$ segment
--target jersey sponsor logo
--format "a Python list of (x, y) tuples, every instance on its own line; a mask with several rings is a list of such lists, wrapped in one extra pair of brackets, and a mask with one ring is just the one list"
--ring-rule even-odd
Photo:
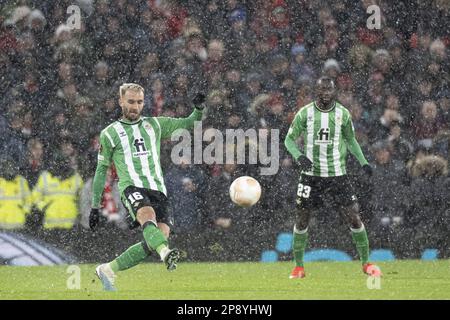
[(119, 134), (120, 137), (125, 137), (126, 136), (126, 132), (125, 131), (121, 131)]
[(134, 140), (134, 144), (133, 144), (136, 149), (137, 152), (146, 151), (145, 143), (143, 138), (139, 138)]
[(320, 128), (320, 129), (317, 134), (317, 139), (315, 140), (315, 144), (320, 145), (327, 144), (325, 145), (332, 144), (332, 140), (330, 140), (330, 128)]
[(133, 154), (134, 157), (146, 156), (150, 154), (150, 152), (146, 150), (144, 139), (142, 138), (138, 138), (140, 139), (135, 139), (133, 145), (134, 146), (136, 151)]
[(146, 156), (150, 155), (150, 152), (149, 151), (145, 151), (143, 152), (135, 152), (133, 153), (133, 157), (139, 157)]

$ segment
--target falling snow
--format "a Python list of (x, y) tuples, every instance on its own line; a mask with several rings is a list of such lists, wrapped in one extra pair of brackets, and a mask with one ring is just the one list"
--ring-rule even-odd
[[(279, 129), (279, 172), (275, 175), (260, 175), (259, 164), (194, 164), (189, 158), (183, 164), (172, 164), (170, 154), (175, 142), (168, 140), (161, 142), (161, 161), (175, 227), (171, 241), (185, 251), (186, 259), (222, 261), (259, 260), (263, 250), (274, 249), (277, 234), (291, 231), (295, 220), (298, 171), (282, 142), (297, 111), (315, 99), (314, 84), (319, 76), (328, 75), (334, 79), (338, 89), (338, 100), (350, 110), (358, 140), (375, 173), (371, 179), (365, 178), (356, 160), (349, 155), (348, 171), (361, 207), (361, 215), (368, 231), (372, 248), (390, 248), (397, 257), (419, 258), (426, 247), (438, 249), (441, 258), (450, 255), (450, 182), (448, 175), (450, 124), (450, 2), (445, 0), (400, 2), (386, 1), (309, 1), (273, 0), (269, 1), (91, 0), (47, 1), (1, 0), (0, 23), (0, 168), (2, 186), (21, 175), (29, 186), (22, 197), (39, 199), (44, 171), (57, 181), (71, 179), (71, 198), (59, 206), (62, 213), (76, 210), (77, 219), (62, 227), (47, 226), (52, 203), (28, 200), (26, 205), (6, 210), (7, 194), (0, 188), (0, 227), (45, 241), (85, 262), (94, 262), (113, 258), (141, 238), (141, 231), (128, 229), (114, 171), (109, 171), (102, 204), (106, 220), (95, 234), (88, 229), (88, 219), (92, 194), (91, 185), (96, 166), (100, 131), (121, 116), (118, 100), (119, 86), (127, 81), (137, 83), (145, 88), (144, 116), (186, 117), (192, 112), (192, 100), (199, 91), (207, 95), (203, 129)], [(316, 248), (337, 248), (356, 255), (347, 226), (341, 220), (330, 199), (324, 199), (325, 205), (315, 213), (310, 225), (311, 237), (310, 246)], [(252, 176), (260, 182), (263, 191), (261, 200), (251, 208), (239, 208), (230, 201), (228, 190), (232, 180), (243, 175)], [(380, 6), (380, 29), (368, 28), (368, 7), (374, 3)], [(78, 11), (67, 11), (70, 5), (77, 5)], [(289, 252), (279, 259), (292, 259)]]

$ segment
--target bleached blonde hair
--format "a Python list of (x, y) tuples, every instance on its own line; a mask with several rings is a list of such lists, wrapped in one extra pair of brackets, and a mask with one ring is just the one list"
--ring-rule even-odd
[(133, 83), (125, 83), (121, 85), (119, 91), (120, 98), (122, 98), (124, 94), (125, 94), (127, 90), (138, 91), (140, 91), (144, 93), (144, 88), (141, 86), (137, 84)]

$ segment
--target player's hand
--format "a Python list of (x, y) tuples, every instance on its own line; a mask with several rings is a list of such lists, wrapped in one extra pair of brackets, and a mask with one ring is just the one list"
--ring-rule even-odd
[(362, 168), (366, 176), (371, 177), (373, 174), (373, 168), (368, 164), (364, 164)]
[(192, 101), (196, 109), (203, 110), (204, 108), (204, 103), (206, 99), (206, 97), (204, 93), (197, 93), (193, 100)]
[(100, 220), (100, 209), (98, 208), (91, 208), (91, 209), (89, 217), (89, 226), (92, 231), (94, 231), (96, 230)]
[(302, 155), (297, 159), (297, 163), (301, 170), (304, 171), (310, 171), (312, 168), (313, 163), (312, 162), (310, 159), (303, 155)]

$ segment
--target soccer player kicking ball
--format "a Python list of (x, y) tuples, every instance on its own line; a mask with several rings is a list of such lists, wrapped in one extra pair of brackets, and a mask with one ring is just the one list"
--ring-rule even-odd
[(100, 132), (100, 147), (97, 166), (93, 182), (93, 192), (92, 207), (89, 219), (90, 228), (95, 231), (100, 219), (100, 205), (105, 182), (106, 173), (110, 165), (114, 163), (119, 179), (119, 188), (121, 195), (121, 199), (128, 213), (126, 219), (130, 224), (130, 228), (141, 226), (144, 240), (132, 246), (111, 262), (99, 265), (95, 270), (106, 291), (115, 291), (114, 282), (116, 273), (130, 268), (142, 262), (153, 250), (157, 252), (169, 271), (176, 269), (180, 255), (180, 251), (176, 249), (169, 249), (168, 240), (171, 225), (167, 211), (167, 205), (166, 189), (160, 164), (160, 140), (170, 136), (176, 129), (183, 128), (187, 129), (193, 127), (195, 121), (201, 120), (205, 95), (197, 94), (193, 101), (195, 108), (189, 117), (185, 118), (151, 117), (141, 117), (144, 104), (144, 90), (140, 85), (129, 83), (121, 85), (119, 103), (122, 109), (122, 118), (114, 122)]
[[(303, 258), (308, 239), (308, 227), (312, 209), (316, 208), (321, 205), (323, 196), (329, 193), (335, 202), (344, 221), (349, 225), (363, 268), (363, 272), (370, 275), (374, 275), (373, 270), (379, 268), (368, 262), (369, 252), (369, 244), (367, 234), (359, 214), (359, 207), (356, 197), (352, 192), (349, 179), (346, 173), (346, 161), (347, 147), (357, 159), (368, 176), (372, 176), (372, 169), (365, 158), (356, 139), (350, 113), (345, 107), (335, 100), (336, 90), (333, 80), (327, 77), (321, 77), (316, 84), (317, 101), (310, 103), (299, 110), (295, 116), (285, 139), (285, 146), (296, 161), (301, 170), (297, 194), (297, 215), (293, 233), (293, 249), (296, 265), (289, 278), (304, 278), (305, 274)], [(300, 151), (295, 141), (299, 136), (303, 136), (304, 146), (304, 152)]]

